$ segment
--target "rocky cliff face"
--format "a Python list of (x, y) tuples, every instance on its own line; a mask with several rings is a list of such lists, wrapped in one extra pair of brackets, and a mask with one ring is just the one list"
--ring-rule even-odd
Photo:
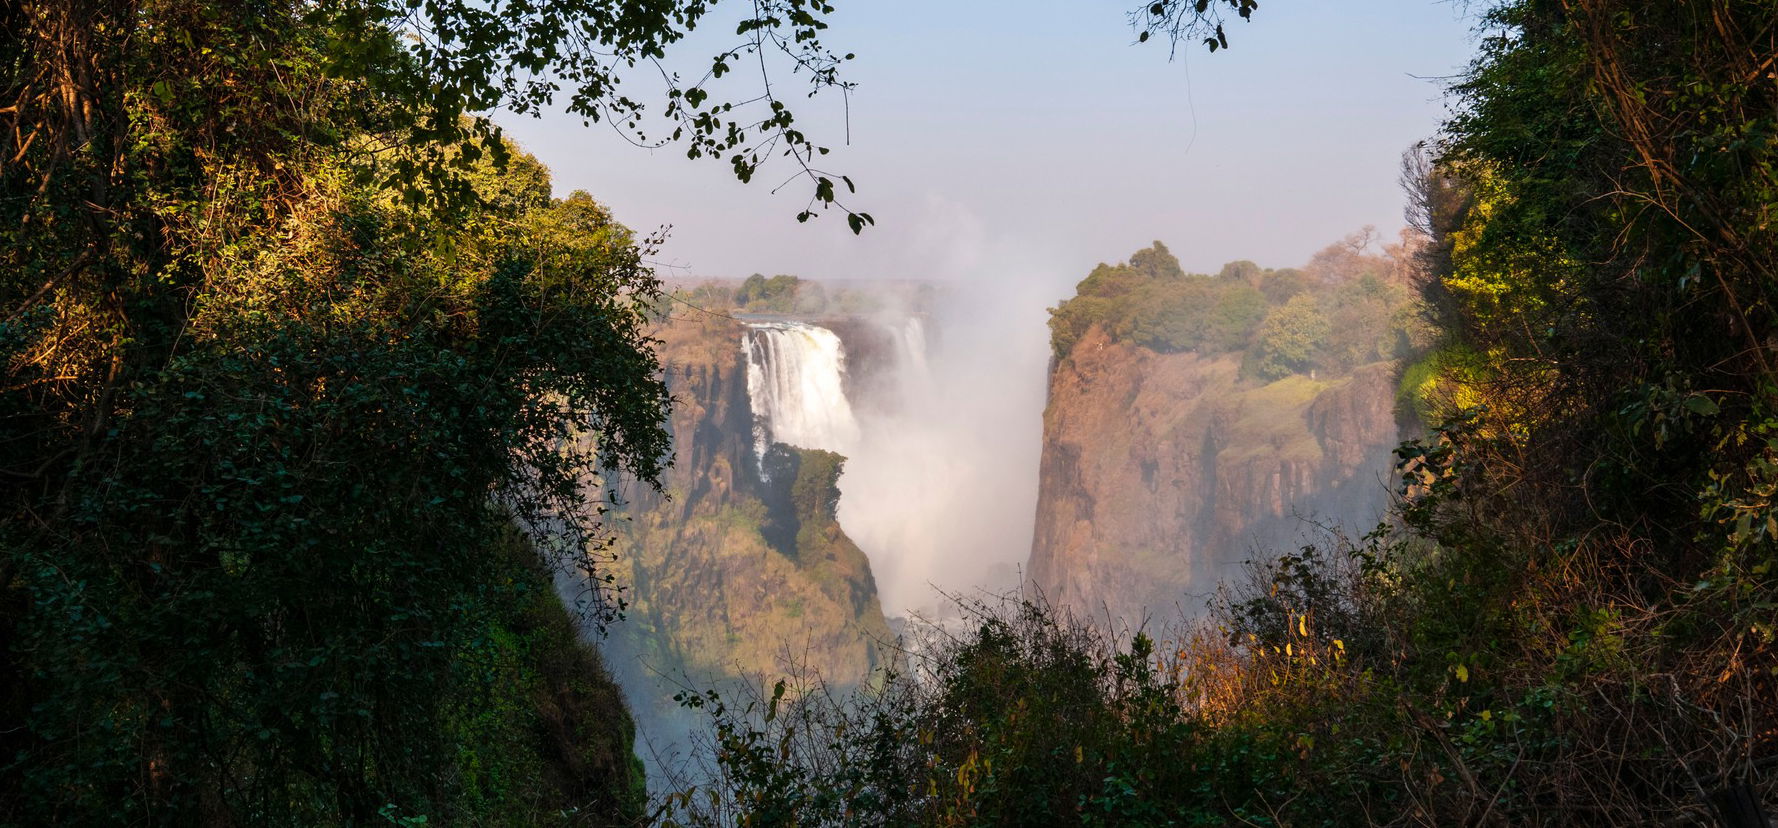
[(768, 483), (758, 473), (740, 324), (719, 316), (695, 314), (657, 330), (666, 379), (675, 401), (670, 424), (675, 440), (674, 464), (666, 477), (666, 497), (638, 491), (617, 522), (620, 578), (629, 585), (627, 618), (613, 627), (610, 648), (637, 707), (653, 706), (655, 715), (670, 715), (675, 682), (711, 683), (738, 677), (769, 678), (808, 668), (837, 686), (863, 682), (882, 659), (881, 643), (891, 640), (866, 557), (841, 531), (832, 513), (840, 457), (776, 445), (766, 459), (773, 469)]
[(1390, 364), (1374, 363), (1337, 379), (1295, 375), (1267, 384), (1240, 379), (1240, 354), (1158, 353), (1090, 330), (1052, 369), (1045, 417), (1039, 500), (1030, 579), (1051, 601), (1098, 618), (1131, 624), (1199, 609), (1216, 584), (1259, 548), (1286, 548), (1313, 534), (1314, 523), (1369, 529), (1387, 502), (1390, 451), (1397, 442)]

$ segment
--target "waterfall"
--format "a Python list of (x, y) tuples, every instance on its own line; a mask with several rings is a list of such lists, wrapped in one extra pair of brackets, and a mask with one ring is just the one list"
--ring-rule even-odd
[(931, 375), (927, 360), (926, 334), (924, 324), (920, 316), (911, 315), (897, 333), (898, 361), (904, 383), (916, 383), (923, 387), (930, 385)]
[(1050, 351), (1040, 328), (1028, 337), (1006, 337), (1002, 328), (976, 324), (993, 314), (973, 308), (948, 318), (884, 314), (873, 321), (882, 337), (866, 334), (859, 341), (881, 342), (886, 351), (854, 366), (879, 375), (866, 378), (878, 392), (847, 398), (847, 355), (837, 332), (791, 321), (751, 321), (742, 340), (757, 456), (763, 477), (765, 452), (774, 442), (837, 452), (848, 458), (839, 482), (838, 523), (869, 557), (883, 608), (892, 616), (917, 611), (932, 617), (946, 605), (937, 590), (1006, 589), (1018, 583), (1016, 566), (1029, 552), (1044, 390), (1044, 365)]
[(845, 354), (840, 338), (830, 330), (808, 324), (784, 321), (752, 323), (743, 339), (750, 405), (754, 418), (756, 460), (762, 460), (771, 443), (780, 442), (801, 448), (829, 450), (848, 455), (860, 441), (860, 429), (844, 390)]

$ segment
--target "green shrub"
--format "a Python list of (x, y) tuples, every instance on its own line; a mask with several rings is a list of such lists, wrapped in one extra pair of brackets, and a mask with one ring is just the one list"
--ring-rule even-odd
[[(1340, 735), (1339, 725), (1320, 717), (1360, 693), (1336, 632), (1298, 628), (1311, 599), (1328, 608), (1344, 600), (1341, 581), (1323, 577), (1309, 591), (1278, 591), (1272, 605), (1246, 610), (1273, 628), (1267, 643), (1233, 648), (1206, 627), (1188, 637), (1159, 642), (1140, 632), (1118, 641), (1034, 599), (967, 605), (967, 632), (925, 631), (909, 670), (858, 696), (839, 700), (810, 677), (739, 697), (710, 691), (681, 695), (682, 702), (709, 715), (714, 737), (702, 753), (708, 783), (669, 796), (669, 817), (681, 825), (756, 824), (839, 825), (1086, 825), (1359, 824), (1367, 808), (1394, 802), (1397, 792), (1379, 786), (1325, 785), (1336, 769), (1355, 761), (1374, 762), (1385, 750), (1358, 729)], [(1297, 567), (1320, 572), (1317, 558), (1304, 556)], [(1224, 623), (1237, 630), (1237, 617), (1224, 612)]]
[(1306, 371), (1333, 331), (1313, 294), (1299, 294), (1271, 312), (1260, 326), (1255, 343), (1256, 371), (1264, 379), (1277, 379), (1298, 372)]
[(1224, 282), (1221, 287), (1207, 330), (1207, 344), (1216, 350), (1235, 351), (1245, 349), (1269, 311), (1265, 295), (1244, 282)]

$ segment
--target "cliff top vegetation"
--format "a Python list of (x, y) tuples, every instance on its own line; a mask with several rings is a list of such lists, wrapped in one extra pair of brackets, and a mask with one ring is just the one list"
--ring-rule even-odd
[(780, 315), (818, 316), (823, 315), (860, 315), (895, 308), (917, 313), (928, 310), (936, 295), (936, 288), (927, 282), (869, 282), (861, 283), (827, 282), (786, 274), (771, 276), (755, 273), (737, 283), (731, 280), (708, 280), (674, 292), (675, 298), (691, 307), (706, 311)]
[(1247, 260), (1226, 263), (1216, 275), (1187, 274), (1162, 241), (1134, 253), (1126, 263), (1098, 266), (1077, 287), (1076, 295), (1051, 309), (1050, 329), (1053, 354), (1064, 359), (1086, 332), (1096, 327), (1113, 337), (1157, 352), (1242, 353), (1244, 374), (1268, 381), (1312, 371), (1342, 374), (1361, 364), (1406, 356), (1425, 344), (1406, 270), (1416, 238), (1408, 236), (1379, 255), (1370, 253), (1376, 234), (1368, 228), (1322, 250), (1303, 268), (1267, 269)]

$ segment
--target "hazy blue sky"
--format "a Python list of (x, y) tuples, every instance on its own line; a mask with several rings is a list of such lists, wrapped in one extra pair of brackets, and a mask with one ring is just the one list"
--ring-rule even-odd
[(843, 146), (845, 122), (832, 104), (811, 110), (807, 130), (837, 147), (826, 165), (859, 183), (855, 205), (876, 215), (878, 226), (855, 239), (837, 213), (801, 226), (793, 220), (808, 192), (801, 184), (768, 192), (790, 169), (770, 170), (752, 185), (738, 184), (724, 164), (687, 161), (679, 149), (640, 151), (598, 125), (588, 130), (570, 118), (502, 119), (511, 134), (552, 168), (558, 193), (586, 188), (637, 230), (675, 227), (661, 258), (678, 275), (744, 275), (754, 271), (831, 278), (1009, 279), (1025, 273), (1046, 292), (1073, 283), (1095, 262), (1121, 259), (1154, 238), (1168, 242), (1189, 270), (1209, 270), (1230, 259), (1251, 258), (1269, 266), (1298, 265), (1317, 248), (1366, 223), (1392, 234), (1402, 223), (1395, 168), (1404, 147), (1433, 133), (1447, 113), (1440, 77), (1457, 73), (1471, 55), (1470, 23), (1453, 3), (1430, 0), (1265, 0), (1252, 23), (1234, 23), (1231, 50), (1212, 54), (1188, 45), (1170, 62), (1165, 44), (1135, 45), (1124, 0), (837, 0), (828, 45), (857, 54), (848, 75), (861, 86), (851, 98), (850, 146)]

